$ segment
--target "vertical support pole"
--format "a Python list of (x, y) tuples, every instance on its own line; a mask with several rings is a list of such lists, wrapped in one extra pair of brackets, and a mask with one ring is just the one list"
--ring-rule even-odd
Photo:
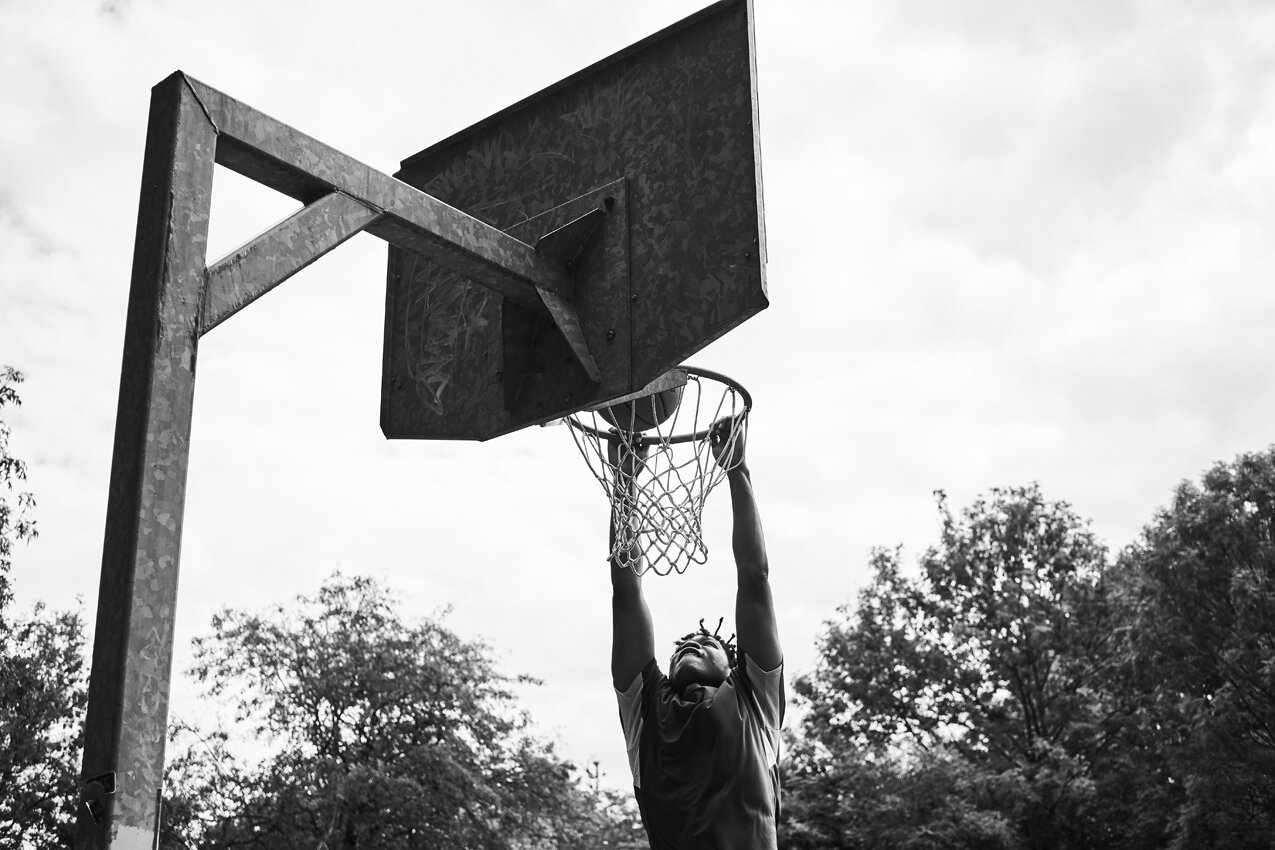
[(151, 850), (156, 846), (163, 774), (174, 623), (200, 308), (205, 277), (206, 244), (217, 132), (183, 76), (178, 72), (156, 86), (152, 92), (126, 329), (89, 692), (82, 780), (86, 792), (78, 814), (76, 847)]

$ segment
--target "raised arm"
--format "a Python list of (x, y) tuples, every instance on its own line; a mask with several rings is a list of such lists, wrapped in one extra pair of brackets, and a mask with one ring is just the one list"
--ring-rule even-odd
[(772, 594), (769, 582), (769, 566), (759, 513), (745, 454), (744, 438), (742, 432), (730, 441), (731, 420), (723, 420), (714, 424), (709, 440), (715, 459), (726, 470), (732, 499), (733, 527), (732, 542), (737, 571), (736, 622), (738, 648), (765, 672), (779, 667), (782, 660)]
[[(612, 604), (613, 630), (611, 667), (614, 687), (618, 690), (628, 689), (635, 678), (654, 656), (654, 638), (651, 614), (642, 592), (641, 577), (633, 570), (617, 565), (613, 560), (610, 564), (612, 584)], [(636, 457), (615, 442), (608, 442), (610, 458), (613, 465), (624, 464), (624, 473), (617, 476), (617, 487), (620, 480), (626, 480), (631, 494), (634, 490), (633, 473), (635, 466), (642, 463), (644, 453), (640, 448)], [(610, 526), (609, 551), (614, 551), (617, 521), (624, 521), (613, 506)], [(637, 564), (642, 552), (634, 552), (625, 562)]]

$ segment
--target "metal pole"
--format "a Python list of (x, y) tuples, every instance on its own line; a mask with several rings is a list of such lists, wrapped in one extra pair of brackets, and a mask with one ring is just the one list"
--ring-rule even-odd
[(217, 132), (182, 75), (172, 75), (152, 90), (123, 358), (87, 713), (83, 768), (84, 796), (77, 822), (76, 847), (152, 850), (157, 844), (163, 774), (174, 623), (200, 308), (205, 275), (206, 241)]
[[(461, 271), (515, 301), (550, 313), (568, 335), (579, 319), (551, 296), (570, 287), (572, 279), (561, 263), (509, 235), (354, 160), (178, 72), (153, 88), (125, 337), (90, 683), (76, 848), (154, 849), (158, 842), (181, 536), (198, 337), (274, 286), (362, 229)], [(209, 270), (205, 262), (214, 165), (219, 163), (302, 200), (309, 206)], [(593, 359), (581, 341), (573, 349), (589, 369)]]

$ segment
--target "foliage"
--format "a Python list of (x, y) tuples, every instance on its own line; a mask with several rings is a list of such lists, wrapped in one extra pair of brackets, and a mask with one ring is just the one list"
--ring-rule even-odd
[(809, 708), (786, 764), (786, 811), (782, 825), (791, 847), (1260, 848), (1275, 842), (1275, 448), (1212, 467), (1199, 483), (1184, 482), (1135, 543), (1108, 566), (1104, 550), (1066, 505), (1046, 502), (1035, 487), (993, 492), (954, 518), (941, 495), (942, 535), (913, 578), (904, 574), (897, 552), (874, 552), (874, 577), (853, 608), (843, 607), (822, 638), (820, 666), (795, 686)]
[(30, 617), (19, 618), (0, 629), (0, 781), (5, 792), (0, 795), (0, 846), (43, 848), (68, 846), (72, 831), (72, 806), (78, 795), (78, 762), (82, 744), (83, 713), (86, 705), (86, 683), (83, 668), (83, 624), (78, 614), (47, 612), (39, 605)]
[(1006, 777), (986, 774), (943, 746), (926, 749), (910, 745), (895, 750), (838, 745), (836, 752), (823, 749), (810, 738), (790, 736), (782, 780), (785, 795), (780, 821), (781, 845), (792, 850), (874, 850), (878, 848), (905, 848), (911, 850), (964, 847), (999, 850), (1016, 847), (1014, 827), (999, 810), (999, 804), (1013, 794)]
[(251, 767), (230, 758), (227, 733), (207, 736), (176, 759), (170, 773), (164, 846), (251, 847), (554, 848), (580, 846), (603, 825), (590, 797), (571, 779), (572, 767), (530, 734), (525, 716), (513, 712), (512, 680), (497, 672), (484, 644), (464, 641), (436, 621), (404, 622), (387, 592), (371, 579), (337, 576), (330, 578), (314, 596), (259, 614), (227, 610), (214, 617), (212, 634), (196, 641), (194, 674), (212, 696), (230, 700), (239, 726), (271, 746), (273, 754)]
[[(35, 504), (30, 494), (16, 489), (26, 476), (25, 464), (9, 454), (10, 427), (0, 419), (0, 847), (48, 848), (69, 846), (72, 830), (71, 802), (77, 797), (78, 758), (82, 741), (82, 715), (87, 698), (82, 659), (84, 641), (82, 621), (77, 613), (48, 612), (39, 604), (29, 616), (12, 617), (9, 578), (13, 543), (35, 538), (35, 524), (28, 514)], [(0, 368), (0, 407), (21, 405), (15, 386), (23, 375), (9, 367)]]
[[(1112, 745), (1111, 729), (1128, 708), (1098, 687), (1119, 659), (1103, 580), (1107, 552), (1065, 503), (1047, 502), (1034, 486), (994, 491), (955, 517), (939, 493), (942, 528), (939, 544), (924, 555), (916, 579), (903, 575), (897, 552), (878, 550), (873, 556), (875, 576), (853, 613), (842, 607), (842, 621), (828, 623), (817, 671), (795, 682), (795, 690), (810, 706), (802, 730), (814, 750), (794, 766), (796, 783), (842, 784), (841, 794), (876, 794), (875, 800), (855, 804), (899, 821), (899, 835), (880, 830), (860, 846), (924, 847), (923, 835), (937, 836), (934, 846), (1004, 846), (1002, 823), (1012, 824), (1016, 846), (1048, 848), (1122, 846), (1093, 819), (1099, 797), (1093, 767)], [(924, 793), (929, 803), (913, 810), (885, 804), (891, 787), (902, 793)], [(979, 819), (962, 822), (961, 812)]]
[(595, 811), (593, 829), (585, 834), (584, 839), (577, 843), (579, 850), (648, 850), (649, 846), (636, 801), (631, 792), (621, 793), (606, 789), (591, 791)]
[(1138, 792), (1144, 807), (1166, 797), (1175, 803), (1174, 848), (1270, 847), (1275, 832), (1275, 448), (1260, 453), (1242, 455), (1232, 463), (1213, 466), (1199, 485), (1188, 482), (1179, 485), (1170, 507), (1160, 512), (1122, 559), (1130, 612), (1128, 678), (1143, 699), (1134, 743), (1156, 754), (1161, 765), (1156, 781), (1139, 783)]
[[(20, 484), (26, 480), (26, 466), (23, 461), (12, 456), (9, 449), (10, 426), (0, 417), (0, 619), (11, 598), (8, 575), (14, 542), (33, 540), (37, 535), (36, 525), (30, 514), (36, 505), (30, 492), (18, 490)], [(7, 365), (0, 367), (0, 416), (6, 405), (21, 407), (21, 400), (15, 386), (24, 380), (22, 373)]]

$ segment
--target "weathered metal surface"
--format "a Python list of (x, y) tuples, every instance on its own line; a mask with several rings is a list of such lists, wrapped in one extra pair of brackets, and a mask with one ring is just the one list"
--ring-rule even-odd
[(597, 405), (584, 409), (588, 411), (596, 411), (620, 405), (641, 398), (647, 397), (670, 390), (684, 387), (688, 380), (688, 374), (685, 369), (675, 368), (666, 372), (642, 388), (626, 395), (610, 399)]
[[(398, 393), (382, 393), (381, 425), (387, 437), (419, 437), (419, 432), (396, 433), (391, 423), (425, 423), (432, 438), (483, 439), (572, 410), (599, 393), (609, 397), (624, 392), (629, 380), (628, 221), (626, 183), (621, 179), (510, 227), (511, 235), (532, 242), (595, 210), (606, 210), (598, 228), (572, 263), (571, 275), (578, 283), (570, 293), (585, 345), (597, 365), (602, 383), (593, 381), (550, 316), (542, 310), (531, 311), (476, 284), (457, 282), (449, 271), (408, 252), (392, 252), (392, 258), (404, 264), (389, 273), (412, 283), (398, 309), (387, 309), (386, 357), (395, 349), (402, 374)], [(489, 425), (487, 432), (475, 432), (475, 421)], [(453, 392), (454, 382), (468, 388), (469, 392)]]
[[(605, 220), (606, 208), (596, 208), (544, 236), (535, 245), (537, 251), (553, 259), (568, 270), (572, 269), (582, 256), (588, 243)], [(596, 383), (601, 382), (602, 376), (584, 336), (579, 317), (571, 297), (538, 287), (538, 293), (562, 335), (575, 354), (590, 380)]]
[(215, 132), (181, 75), (174, 75), (153, 89), (124, 347), (87, 713), (83, 771), (85, 780), (114, 773), (114, 793), (101, 792), (100, 821), (83, 805), (79, 807), (76, 847), (152, 848), (158, 814), (158, 791), (162, 787), (173, 630), (196, 358), (197, 332), (214, 162)]
[(207, 284), (200, 324), (202, 335), (363, 229), (380, 217), (380, 213), (361, 202), (339, 192), (333, 192), (305, 207), (208, 268)]
[[(617, 289), (588, 295), (623, 302), (629, 362), (619, 386), (601, 358), (602, 382), (566, 403), (561, 389), (574, 365), (540, 357), (543, 367), (560, 375), (544, 381), (545, 394), (526, 402), (515, 416), (502, 405), (508, 393), (491, 391), (501, 364), (512, 359), (499, 352), (510, 336), (499, 324), (497, 307), (462, 278), (449, 272), (421, 274), (422, 264), (409, 252), (392, 249), (389, 266), (382, 426), (388, 436), (488, 438), (640, 387), (767, 306), (751, 3), (747, 0), (726, 0), (404, 161), (397, 177), (506, 231), (601, 184), (627, 177), (629, 229), (629, 280), (590, 281), (575, 269), (575, 301), (611, 284)], [(420, 335), (450, 339), (453, 355), (420, 368)], [(482, 320), (454, 311), (458, 304), (481, 308)], [(596, 332), (581, 309), (585, 337)], [(423, 313), (421, 304), (441, 307), (441, 314)]]
[[(172, 646), (198, 336), (361, 228), (391, 242), (382, 423), (388, 436), (485, 438), (633, 391), (766, 306), (750, 0), (727, 0), (406, 162), (403, 175), (441, 200), (378, 172), (178, 72), (155, 87), (152, 96), (124, 350), (82, 766), (86, 801), (77, 822), (77, 848), (152, 848), (158, 835)], [(205, 267), (208, 218), (215, 161), (312, 205), (209, 270)], [(599, 208), (607, 212), (568, 270), (530, 244)]]
[(366, 230), (394, 244), (403, 245), (429, 259), (533, 309), (542, 309), (533, 287), (538, 285), (553, 291), (566, 291), (570, 285), (567, 273), (526, 244), (479, 219), (376, 170), (291, 127), (193, 79), (187, 78), (220, 135), (216, 162), (307, 203), (336, 190), (385, 214)]

